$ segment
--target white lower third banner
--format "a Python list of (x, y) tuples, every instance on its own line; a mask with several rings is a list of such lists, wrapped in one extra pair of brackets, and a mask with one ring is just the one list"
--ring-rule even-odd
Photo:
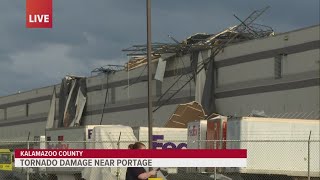
[(100, 149), (73, 150), (69, 149), (65, 150), (37, 150), (34, 149), (30, 150), (15, 150), (15, 167), (247, 167), (247, 151), (242, 149), (220, 150), (215, 149), (211, 150), (206, 149), (200, 150), (192, 150), (188, 149), (178, 150), (122, 150)]
[(60, 159), (62, 158), (56, 159), (52, 158), (40, 159), (23, 159), (19, 158), (15, 160), (15, 166), (18, 167), (246, 167), (247, 163), (245, 158), (210, 158), (206, 159), (202, 158), (197, 159), (191, 158), (184, 159), (180, 158), (170, 158), (140, 159), (105, 159), (98, 158), (100, 159), (90, 159), (84, 158), (78, 159), (80, 158), (74, 159)]

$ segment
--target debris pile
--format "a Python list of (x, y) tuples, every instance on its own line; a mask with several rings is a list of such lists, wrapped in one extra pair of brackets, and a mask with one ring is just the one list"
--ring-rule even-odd
[(176, 128), (186, 128), (188, 123), (192, 121), (205, 119), (206, 116), (201, 104), (198, 103), (194, 101), (192, 102), (178, 105), (175, 112), (174, 113), (169, 119), (166, 124), (165, 127)]

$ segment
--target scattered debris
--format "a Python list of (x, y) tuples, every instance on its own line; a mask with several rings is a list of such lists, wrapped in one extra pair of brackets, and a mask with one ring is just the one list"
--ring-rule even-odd
[[(275, 34), (272, 28), (268, 26), (253, 23), (262, 13), (266, 11), (269, 7), (267, 7), (261, 10), (257, 10), (250, 14), (248, 18), (243, 21), (241, 19), (234, 15), (241, 23), (240, 25), (232, 26), (217, 34), (197, 33), (180, 42), (170, 36), (169, 37), (174, 40), (175, 43), (152, 43), (152, 54), (155, 56), (161, 56), (161, 54), (170, 53), (182, 54), (186, 54), (191, 52), (198, 51), (215, 48), (217, 46), (232, 39), (232, 42), (228, 43), (235, 43), (248, 40), (269, 36)], [(131, 47), (123, 50), (124, 52), (128, 52), (127, 55), (132, 57), (145, 58), (147, 49), (146, 45), (134, 45)], [(135, 58), (134, 58), (132, 62), (135, 62)]]
[(198, 120), (205, 119), (206, 116), (201, 104), (198, 103), (194, 101), (191, 101), (193, 102), (178, 105), (175, 112), (174, 113), (169, 119), (166, 124), (165, 127), (176, 128), (186, 128), (188, 123), (192, 121)]
[[(208, 58), (204, 59), (202, 63), (198, 63), (196, 68), (190, 68), (190, 71), (180, 75), (176, 79), (167, 90), (162, 93), (157, 102), (158, 106), (152, 111), (154, 112), (156, 111), (164, 105), (165, 105), (188, 84), (197, 77), (197, 75), (212, 66), (215, 56), (221, 52), (224, 48), (230, 44), (248, 40), (270, 36), (274, 34), (272, 28), (267, 28), (267, 26), (260, 26), (253, 23), (256, 19), (262, 15), (269, 7), (267, 7), (262, 9), (254, 11), (243, 21), (239, 25), (231, 27), (217, 34), (207, 37), (206, 34), (197, 34), (193, 37), (189, 37), (189, 42), (194, 43), (190, 45), (181, 43), (177, 49), (176, 54), (178, 55), (181, 53), (200, 52), (204, 50), (211, 50), (211, 54)], [(206, 113), (209, 114), (216, 110), (211, 108), (216, 106), (210, 103), (205, 105), (205, 109), (210, 111)], [(161, 50), (155, 49), (155, 52), (159, 53), (159, 51), (166, 48), (168, 46), (165, 46)], [(208, 97), (214, 104), (214, 97)], [(205, 73), (212, 77), (210, 70)], [(195, 41), (190, 41), (191, 38)], [(213, 84), (210, 85), (212, 88)]]
[[(208, 58), (204, 59), (201, 63), (197, 63), (196, 67), (192, 68), (188, 71), (178, 76), (172, 84), (162, 94), (157, 101), (158, 106), (152, 111), (154, 112), (166, 104), (189, 83), (197, 77), (199, 73), (211, 73), (206, 71), (217, 54), (221, 52), (224, 48), (230, 44), (232, 44), (250, 40), (274, 35), (274, 32), (272, 28), (264, 25), (255, 24), (256, 19), (260, 17), (269, 7), (266, 7), (262, 9), (253, 11), (246, 19), (242, 20), (238, 17), (234, 15), (240, 22), (238, 25), (227, 28), (219, 33), (215, 34), (197, 33), (180, 42), (173, 37), (169, 36), (175, 43), (152, 43), (152, 62), (156, 62), (160, 57), (165, 61), (164, 55), (171, 53), (178, 57), (186, 54), (197, 53), (206, 50), (210, 50), (211, 54)], [(147, 45), (135, 45), (122, 51), (127, 52), (127, 56), (132, 57), (132, 58), (126, 65), (126, 69), (130, 70), (147, 64), (147, 60), (146, 56), (147, 52)], [(208, 107), (216, 107), (210, 104), (205, 104), (205, 110), (211, 109), (206, 113), (210, 114), (216, 110)], [(191, 63), (195, 60), (191, 58)], [(215, 97), (209, 97), (210, 100)]]
[(108, 73), (120, 71), (126, 68), (124, 67), (126, 66), (120, 65), (107, 65), (97, 68), (96, 68), (90, 72), (93, 73), (99, 73), (97, 74), (104, 73)]
[[(136, 57), (132, 57), (130, 61), (129, 62), (125, 64), (125, 69), (127, 70), (131, 70), (147, 64), (147, 57), (143, 56), (138, 56)], [(158, 58), (162, 56), (159, 55), (152, 55), (152, 62), (154, 62), (158, 61)]]

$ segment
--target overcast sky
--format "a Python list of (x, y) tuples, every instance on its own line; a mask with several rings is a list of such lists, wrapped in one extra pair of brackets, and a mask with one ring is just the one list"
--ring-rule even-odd
[[(0, 96), (59, 83), (66, 74), (89, 76), (92, 69), (108, 64), (122, 64), (128, 59), (121, 50), (135, 44), (144, 44), (146, 40), (145, 0), (54, 0), (53, 29), (26, 29), (25, 24), (25, 0), (0, 0)], [(275, 32), (284, 32), (319, 24), (319, 0), (208, 0), (152, 0), (152, 19), (153, 41), (162, 42), (171, 42), (166, 35), (171, 35), (180, 41), (196, 32), (215, 33), (238, 23), (233, 14), (244, 18), (254, 10), (270, 5), (270, 9), (257, 22), (274, 27)]]

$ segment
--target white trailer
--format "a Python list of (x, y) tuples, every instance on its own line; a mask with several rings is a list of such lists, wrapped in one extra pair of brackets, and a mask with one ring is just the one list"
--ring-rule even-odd
[[(207, 120), (198, 120), (200, 121), (196, 121), (190, 122), (188, 124), (188, 138), (187, 145), (188, 149), (206, 149), (206, 144), (205, 139), (206, 141), (207, 127)], [(188, 173), (197, 173), (195, 172), (201, 173), (205, 172), (205, 168), (191, 167), (187, 168), (187, 170)]]
[[(60, 128), (46, 130), (46, 138), (47, 142), (46, 147), (48, 149), (92, 149), (90, 148), (99, 149), (103, 148), (106, 149), (127, 149), (129, 143), (135, 142), (136, 140), (131, 127), (124, 126), (120, 125), (88, 125), (88, 126)], [(85, 168), (71, 167), (59, 168), (49, 167), (45, 169), (48, 174), (52, 174), (58, 177), (59, 180), (79, 179), (83, 176), (87, 177), (84, 179), (94, 179), (98, 180), (107, 179), (117, 179), (116, 175), (117, 171), (115, 168)], [(125, 169), (121, 168), (120, 173), (121, 178), (119, 179), (124, 179), (124, 175)], [(120, 145), (118, 148), (117, 143), (120, 136)], [(102, 143), (98, 142), (105, 141)]]
[[(45, 133), (46, 137), (47, 144), (46, 147), (48, 149), (85, 149), (86, 145), (85, 141), (87, 141), (91, 139), (92, 132), (94, 127), (96, 127), (99, 125), (88, 125), (86, 126), (74, 127), (58, 128), (46, 129)], [(63, 143), (66, 141), (80, 141), (83, 143)]]
[[(87, 147), (89, 149), (128, 149), (129, 144), (133, 143), (137, 140), (134, 135), (131, 127), (125, 126), (119, 126), (111, 125), (109, 126), (98, 126), (93, 128), (89, 141), (92, 141), (92, 143), (89, 143)], [(126, 170), (128, 168), (121, 168), (107, 167), (105, 168), (84, 168), (82, 172), (82, 178), (89, 180), (125, 180)]]
[(212, 137), (220, 137), (220, 141), (225, 138), (228, 140), (236, 140), (236, 142), (227, 142), (225, 147), (220, 145), (220, 148), (235, 149), (247, 149), (247, 167), (243, 168), (225, 168), (224, 172), (236, 172), (250, 174), (284, 175), (294, 177), (306, 177), (308, 173), (308, 141), (310, 132), (311, 130), (310, 155), (310, 173), (311, 177), (319, 177), (320, 173), (320, 163), (319, 140), (320, 136), (319, 132), (320, 122), (319, 120), (287, 119), (252, 117), (234, 117), (227, 120), (227, 126), (223, 128), (223, 117), (219, 117), (208, 120), (208, 125), (210, 121), (220, 121), (220, 131), (218, 132), (214, 129), (211, 133), (219, 134), (223, 133), (219, 136), (211, 136), (208, 133), (208, 139), (212, 139)]
[(202, 120), (198, 121), (188, 122), (188, 142), (187, 144), (189, 149), (206, 149), (206, 144), (205, 139), (206, 141), (207, 127), (207, 120)]
[[(85, 126), (70, 128), (71, 127), (66, 128), (46, 129), (46, 137), (47, 143), (46, 148), (51, 149), (127, 149), (130, 144), (135, 142), (138, 140), (135, 136), (131, 127), (119, 125), (89, 125)], [(51, 174), (57, 176), (58, 180), (62, 180), (79, 179), (83, 178), (87, 180), (125, 180), (126, 168), (115, 168), (111, 167), (99, 168), (75, 168), (71, 167), (57, 168), (51, 168), (46, 168), (46, 173)], [(163, 178), (165, 180), (163, 174), (159, 171), (158, 176)], [(81, 141), (77, 143), (71, 141)]]

